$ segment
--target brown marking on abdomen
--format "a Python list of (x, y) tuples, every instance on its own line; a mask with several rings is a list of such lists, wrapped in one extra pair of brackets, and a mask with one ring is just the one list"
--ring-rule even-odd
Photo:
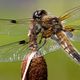
[(78, 54), (78, 53), (71, 43), (69, 39), (67, 38), (66, 34), (62, 31), (60, 32), (59, 33), (58, 31), (57, 36), (59, 40), (59, 42), (62, 47), (71, 57), (75, 59), (79, 62), (80, 62), (80, 54)]

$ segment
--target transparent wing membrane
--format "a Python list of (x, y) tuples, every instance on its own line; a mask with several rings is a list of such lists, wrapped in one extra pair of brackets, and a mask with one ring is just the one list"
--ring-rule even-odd
[(78, 6), (73, 8), (68, 10), (69, 11), (64, 12), (64, 14), (63, 15), (59, 17), (61, 21), (69, 18), (73, 16), (77, 13), (80, 12), (80, 5)]
[(76, 29), (73, 33), (73, 39), (72, 37), (73, 41), (77, 41), (80, 42), (80, 31), (78, 30), (77, 32)]
[(23, 19), (0, 19), (0, 25), (1, 23), (8, 24), (26, 24), (30, 23), (31, 18), (27, 18)]
[[(0, 47), (0, 62), (9, 62), (22, 61), (25, 57), (30, 51), (28, 43), (26, 40), (21, 40), (23, 41), (20, 41), (8, 44), (1, 46)], [(46, 44), (39, 49), (39, 50), (42, 54), (43, 56), (51, 52), (53, 52), (57, 50), (58, 48), (59, 50), (59, 45), (53, 42), (53, 40), (49, 39), (48, 39)], [(41, 44), (38, 44), (39, 47), (43, 44), (44, 40), (43, 40)]]
[(25, 40), (21, 40), (23, 41), (20, 41), (8, 44), (1, 46), (0, 47), (0, 62), (7, 62), (20, 61), (24, 58), (27, 53), (28, 53), (29, 49), (27, 42)]
[(80, 23), (80, 6), (78, 6), (76, 7), (71, 9), (67, 11), (61, 16), (59, 17), (62, 22), (64, 19), (64, 24), (67, 25), (65, 24), (70, 25), (77, 25), (75, 24), (79, 25)]
[[(41, 48), (40, 49), (40, 50), (43, 56), (44, 55), (45, 55), (52, 52), (55, 53), (53, 52), (60, 48), (59, 44), (55, 42), (51, 39), (47, 39), (46, 44)], [(40, 48), (41, 45), (43, 44), (39, 45)], [(44, 41), (43, 39), (42, 44)]]
[(8, 37), (6, 36), (13, 37), (17, 37), (18, 35), (18, 37), (22, 36), (25, 37), (26, 35), (26, 39), (28, 37), (27, 34), (28, 34), (29, 26), (27, 23), (26, 25), (20, 24), (12, 24), (14, 25), (5, 24), (5, 21), (4, 23), (0, 23), (0, 36), (4, 36)]
[(73, 35), (72, 36), (71, 38), (73, 41), (77, 41), (80, 42), (80, 25), (67, 25), (69, 26), (65, 26), (64, 29), (66, 32), (70, 33), (69, 36)]
[(0, 47), (0, 62), (8, 62), (17, 61), (21, 61), (25, 56), (28, 52), (29, 48), (27, 43), (26, 42), (27, 39), (28, 41), (28, 36), (29, 24), (28, 23), (29, 19), (18, 19), (14, 20), (10, 19), (0, 19), (0, 38), (2, 38), (2, 35), (4, 40), (5, 39), (4, 41), (6, 41), (6, 39), (4, 37), (13, 38), (11, 37), (15, 38), (20, 37), (26, 38), (25, 43), (25, 44), (22, 44), (20, 43), (21, 41), (16, 42), (8, 44), (1, 46)]

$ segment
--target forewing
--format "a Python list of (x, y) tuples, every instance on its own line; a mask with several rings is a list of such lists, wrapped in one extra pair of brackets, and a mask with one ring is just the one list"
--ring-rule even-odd
[(15, 36), (19, 36), (26, 35), (27, 38), (28, 31), (29, 29), (30, 19), (26, 19), (28, 18), (24, 19), (15, 19), (17, 20), (9, 19), (0, 19), (0, 35), (4, 35)]
[[(21, 41), (19, 41), (12, 43), (1, 46), (0, 47), (0, 62), (9, 62), (22, 61), (27, 53), (28, 53), (29, 49), (27, 42), (24, 40), (23, 39), (21, 43)], [(23, 41), (25, 43), (22, 43)]]
[(64, 21), (64, 24), (67, 25), (77, 25), (75, 24), (80, 25), (80, 6), (76, 6), (78, 7), (75, 7), (67, 11), (61, 16), (58, 18), (62, 21)]
[(8, 24), (25, 24), (29, 23), (29, 21), (33, 19), (30, 18), (26, 18), (22, 19), (0, 19), (0, 25), (1, 23)]

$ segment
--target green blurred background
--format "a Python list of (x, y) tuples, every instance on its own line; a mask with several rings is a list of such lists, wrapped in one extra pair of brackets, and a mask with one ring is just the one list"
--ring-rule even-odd
[[(0, 18), (5, 18), (14, 19), (23, 18), (32, 17), (32, 13), (37, 9), (44, 9), (48, 11), (49, 12), (54, 15), (59, 16), (65, 12), (65, 11), (70, 9), (74, 7), (79, 5), (80, 3), (80, 1), (78, 0), (0, 0)], [(50, 53), (46, 55), (45, 56), (46, 61), (48, 66), (48, 80), (80, 80), (80, 65), (76, 64), (73, 60), (68, 57), (63, 50), (60, 49), (52, 53)], [(20, 72), (20, 68), (21, 64), (20, 62), (10, 62), (6, 63), (0, 63), (0, 80), (21, 80)], [(18, 36), (8, 36), (7, 34), (5, 35), (0, 34), (0, 45), (6, 44), (10, 42), (14, 42), (15, 41), (20, 40), (26, 37), (26, 35), (22, 36), (24, 35)], [(72, 43), (74, 44), (76, 48), (80, 51), (80, 43), (76, 42)], [(3, 23), (4, 25), (8, 26), (8, 23), (7, 25)]]

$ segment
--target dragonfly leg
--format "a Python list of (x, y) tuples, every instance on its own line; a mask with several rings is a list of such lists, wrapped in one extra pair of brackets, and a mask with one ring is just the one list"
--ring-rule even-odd
[(43, 38), (42, 35), (40, 41), (39, 39), (39, 44), (41, 44)]
[(46, 43), (46, 37), (44, 41), (44, 42), (38, 49), (38, 50), (43, 47)]

